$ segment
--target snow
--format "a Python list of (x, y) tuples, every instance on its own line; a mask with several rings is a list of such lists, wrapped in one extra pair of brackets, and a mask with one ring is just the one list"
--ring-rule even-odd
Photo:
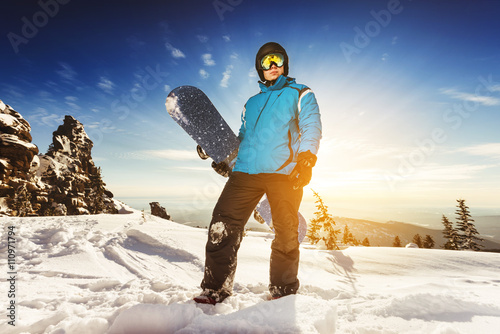
[(71, 147), (71, 141), (68, 137), (64, 136), (55, 136), (54, 139), (54, 141), (56, 141), (60, 144), (61, 148), (59, 151), (59, 152), (69, 154), (67, 155), (71, 155), (72, 152)]
[(7, 159), (1, 158), (0, 159), (0, 164), (1, 164), (5, 167), (3, 168), (8, 168), (6, 167), (11, 168), (7, 166), (10, 166), (9, 161)]
[[(262, 232), (248, 232), (241, 243), (233, 295), (217, 306), (196, 304), (191, 300), (201, 292), (199, 285), (203, 275), (204, 252), (208, 230), (189, 227), (136, 211), (123, 204), (123, 210), (131, 214), (17, 218), (1, 217), (0, 253), (7, 254), (7, 232), (9, 226), (14, 226), (16, 245), (16, 327), (7, 324), (8, 283), (4, 278), (0, 283), (2, 306), (0, 310), (0, 333), (111, 333), (429, 333), (497, 333), (500, 323), (500, 254), (410, 248), (352, 247), (339, 251), (318, 250), (306, 242), (302, 244), (299, 276), (301, 287), (298, 294), (269, 301), (268, 287), (270, 246), (274, 235)], [(7, 258), (2, 255), (0, 265), (7, 272)]]
[(165, 103), (167, 111), (176, 122), (180, 122), (181, 121), (187, 125), (191, 124), (190, 123), (188, 119), (186, 118), (182, 112), (178, 103), (178, 98), (179, 97), (172, 93), (166, 98), (166, 103)]
[[(12, 127), (18, 124), (17, 120), (12, 115), (0, 113), (0, 124), (2, 124), (7, 127)], [(2, 105), (0, 104), (0, 110), (3, 110)], [(0, 103), (4, 104), (1, 101), (0, 99)], [(6, 106), (4, 105), (3, 105), (4, 107)]]
[(18, 136), (10, 134), (4, 134), (6, 133), (2, 134), (2, 140), (4, 145), (15, 145), (24, 146), (26, 149), (31, 150), (35, 150), (37, 149), (36, 145), (33, 144), (19, 139)]
[(222, 242), (223, 238), (227, 237), (227, 234), (225, 226), (223, 222), (215, 222), (211, 227), (209, 232), (210, 234), (210, 238), (209, 238), (213, 244), (219, 244)]
[(73, 161), (75, 160), (64, 154), (55, 153), (57, 154), (57, 158), (55, 159), (50, 156), (46, 155), (37, 155), (38, 160), (34, 160), (35, 165), (32, 164), (31, 172), (35, 174), (36, 179), (41, 179), (47, 172), (49, 170), (54, 173), (57, 178), (64, 178), (64, 174), (71, 168), (69, 167), (74, 167)]
[[(0, 218), (2, 215), (2, 213), (7, 213), (9, 210), (9, 208), (7, 204), (6, 199), (5, 197), (0, 197)], [(2, 162), (0, 159), (0, 163)]]

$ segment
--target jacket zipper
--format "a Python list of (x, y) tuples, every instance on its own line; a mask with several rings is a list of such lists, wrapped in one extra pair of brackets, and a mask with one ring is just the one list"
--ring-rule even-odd
[[(258, 117), (254, 125), (254, 130), (255, 130), (257, 125), (264, 110), (265, 110), (268, 103), (271, 97), (273, 92), (271, 92), (266, 101), (260, 112)], [(272, 105), (269, 107), (272, 107), (276, 101), (280, 96), (283, 92), (283, 89), (274, 100)]]

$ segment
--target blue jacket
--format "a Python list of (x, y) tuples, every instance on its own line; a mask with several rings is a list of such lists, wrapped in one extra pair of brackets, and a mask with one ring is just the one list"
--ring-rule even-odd
[(317, 155), (322, 129), (319, 110), (314, 93), (305, 85), (297, 84), (293, 78), (280, 76), (273, 86), (268, 87), (260, 83), (261, 92), (248, 100), (242, 114), (242, 123), (239, 133), (240, 144), (237, 158), (233, 171), (245, 172), (250, 174), (271, 173), (290, 174), (296, 164), (298, 154), (307, 151)]

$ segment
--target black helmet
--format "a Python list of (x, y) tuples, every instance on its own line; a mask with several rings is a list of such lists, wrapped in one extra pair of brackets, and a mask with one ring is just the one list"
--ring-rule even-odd
[(255, 62), (255, 66), (261, 80), (264, 82), (265, 80), (262, 67), (260, 62), (265, 55), (272, 53), (281, 53), (284, 57), (284, 75), (287, 76), (289, 68), (288, 65), (288, 56), (284, 48), (279, 44), (275, 42), (268, 42), (261, 47), (257, 53)]

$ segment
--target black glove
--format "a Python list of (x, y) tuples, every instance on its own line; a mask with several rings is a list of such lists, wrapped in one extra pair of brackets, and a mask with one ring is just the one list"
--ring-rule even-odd
[(212, 163), (212, 168), (219, 174), (224, 177), (229, 177), (229, 174), (230, 176), (232, 170), (231, 169), (226, 162), (223, 161), (219, 163), (216, 163), (214, 160)]
[(293, 189), (296, 190), (305, 186), (310, 182), (312, 175), (312, 169), (315, 165), (317, 159), (316, 155), (313, 154), (309, 151), (299, 153), (296, 165), (289, 176), (289, 178), (293, 183)]

